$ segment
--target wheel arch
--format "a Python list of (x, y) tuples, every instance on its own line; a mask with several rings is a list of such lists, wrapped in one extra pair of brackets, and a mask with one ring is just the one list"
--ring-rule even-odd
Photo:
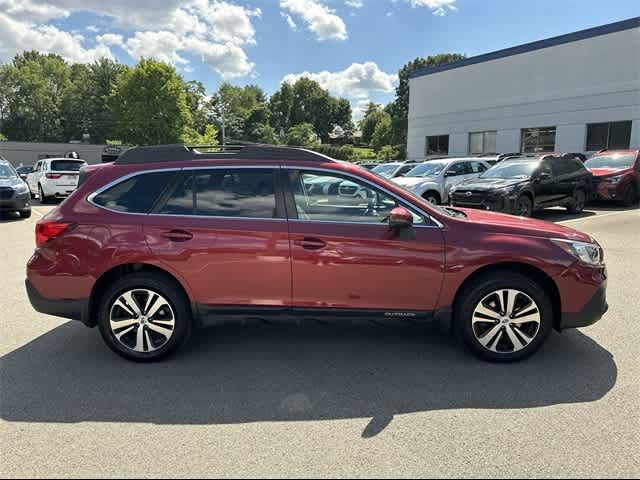
[(461, 300), (462, 295), (468, 287), (480, 278), (486, 276), (499, 274), (500, 272), (517, 273), (525, 276), (531, 279), (541, 286), (549, 296), (553, 307), (553, 325), (556, 330), (560, 330), (560, 325), (562, 314), (562, 305), (560, 293), (557, 285), (553, 279), (542, 270), (530, 264), (519, 262), (503, 262), (484, 266), (476, 270), (467, 277), (457, 290), (454, 299), (452, 308), (455, 316), (455, 311)]
[(428, 188), (422, 193), (421, 197), (426, 200), (427, 196), (431, 194), (435, 194), (434, 195), (438, 200), (438, 204), (442, 204), (443, 200), (443, 196), (436, 189), (432, 188)]
[(124, 276), (135, 273), (150, 272), (163, 276), (174, 284), (181, 292), (187, 300), (190, 306), (193, 317), (195, 319), (196, 310), (189, 294), (182, 282), (174, 275), (168, 271), (158, 266), (146, 263), (126, 263), (114, 267), (102, 274), (94, 284), (89, 299), (89, 303), (87, 308), (88, 314), (88, 325), (93, 327), (97, 325), (98, 309), (106, 286), (110, 283)]

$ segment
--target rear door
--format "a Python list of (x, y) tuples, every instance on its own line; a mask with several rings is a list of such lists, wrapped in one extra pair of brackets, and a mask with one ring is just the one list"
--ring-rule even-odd
[[(290, 217), (293, 284), (293, 305), (298, 308), (309, 309), (316, 313), (336, 313), (347, 311), (353, 314), (365, 312), (387, 318), (415, 318), (435, 309), (443, 277), (444, 245), (441, 229), (417, 210), (413, 208), (415, 227), (411, 235), (401, 235), (389, 228), (387, 217), (394, 207), (401, 204), (410, 208), (391, 194), (363, 180), (340, 173), (315, 170), (285, 170), (288, 181), (287, 207)], [(365, 198), (342, 195), (338, 192), (329, 193), (327, 189), (308, 189), (318, 177), (326, 177), (328, 182), (338, 180), (353, 183), (366, 192)]]
[(145, 220), (144, 230), (147, 243), (155, 258), (183, 275), (190, 288), (193, 298), (203, 314), (225, 311), (229, 313), (252, 307), (258, 311), (265, 307), (289, 307), (291, 300), (291, 273), (289, 236), (284, 205), (278, 184), (277, 168), (255, 168), (223, 167), (185, 170), (175, 179), (172, 185)]
[(43, 166), (43, 161), (38, 161), (34, 167), (33, 172), (30, 173), (27, 178), (27, 182), (32, 193), (38, 193), (38, 185)]
[[(541, 206), (552, 204), (559, 194), (556, 191), (558, 182), (556, 176), (555, 165), (552, 165), (551, 161), (547, 159), (542, 161), (539, 168), (534, 175), (533, 187), (535, 194), (535, 204)], [(548, 175), (548, 179), (542, 179), (537, 176), (543, 173)]]

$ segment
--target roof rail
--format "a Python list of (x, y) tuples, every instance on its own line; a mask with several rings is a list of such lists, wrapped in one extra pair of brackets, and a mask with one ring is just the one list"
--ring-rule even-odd
[(281, 147), (269, 145), (253, 144), (228, 145), (224, 146), (200, 145), (177, 145), (167, 145), (136, 147), (122, 153), (114, 163), (118, 165), (129, 165), (149, 163), (189, 161), (198, 160), (223, 160), (228, 159), (251, 160), (266, 160), (270, 161), (289, 160), (324, 162), (336, 162), (332, 158), (316, 152), (302, 148), (288, 147)]

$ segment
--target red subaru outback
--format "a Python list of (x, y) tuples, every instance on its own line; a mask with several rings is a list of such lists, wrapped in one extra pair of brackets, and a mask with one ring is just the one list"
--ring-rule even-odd
[(114, 163), (84, 168), (78, 190), (36, 226), (37, 249), (28, 264), (26, 286), (33, 307), (40, 312), (77, 320), (99, 329), (108, 346), (123, 357), (137, 361), (153, 361), (167, 356), (182, 346), (195, 328), (251, 318), (276, 319), (369, 320), (395, 322), (435, 322), (449, 326), (480, 358), (503, 363), (523, 359), (538, 350), (552, 331), (592, 325), (606, 312), (606, 273), (601, 246), (588, 235), (555, 224), (482, 211), (436, 207), (365, 169), (303, 150), (254, 146), (236, 147), (206, 154), (183, 146), (136, 148), (125, 153)]
[(606, 150), (600, 152), (585, 162), (585, 166), (590, 170), (594, 177), (594, 191), (598, 199), (622, 202), (626, 206), (636, 205), (640, 199), (640, 150)]

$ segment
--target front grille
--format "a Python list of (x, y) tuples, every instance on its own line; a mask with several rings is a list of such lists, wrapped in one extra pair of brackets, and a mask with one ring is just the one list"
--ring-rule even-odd
[(14, 195), (14, 191), (12, 188), (8, 188), (4, 187), (6, 188), (0, 188), (0, 199), (5, 200), (12, 199)]
[(452, 196), (454, 202), (462, 204), (481, 204), (485, 200), (487, 195), (486, 192), (482, 192), (474, 191), (469, 190), (469, 191), (462, 190), (460, 191), (456, 191)]

